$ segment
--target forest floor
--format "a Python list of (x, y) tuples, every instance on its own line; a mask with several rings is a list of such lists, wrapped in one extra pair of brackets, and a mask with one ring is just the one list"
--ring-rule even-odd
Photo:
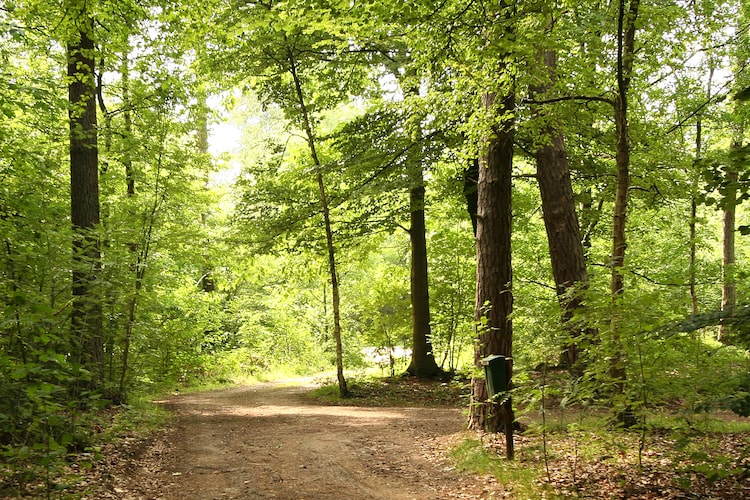
[(148, 499), (398, 499), (503, 498), (502, 488), (494, 478), (461, 473), (452, 466), (447, 451), (464, 437), (465, 418), (456, 407), (393, 407), (328, 405), (311, 399), (308, 394), (314, 387), (311, 380), (291, 383), (267, 383), (218, 391), (177, 395), (160, 403), (174, 413), (174, 419), (167, 429), (148, 439), (120, 444), (109, 459), (107, 452), (87, 482), (99, 485), (87, 498)]
[(19, 472), (10, 477), (0, 463), (0, 498), (40, 498), (145, 500), (200, 499), (480, 499), (498, 498), (531, 499), (603, 498), (614, 499), (750, 499), (750, 420), (721, 410), (703, 414), (687, 414), (681, 406), (655, 409), (643, 430), (614, 429), (605, 408), (581, 410), (552, 405), (543, 415), (525, 412), (521, 420), (529, 427), (515, 435), (515, 461), (505, 461), (503, 436), (465, 430), (466, 383), (421, 382), (408, 378), (350, 380), (354, 398), (338, 400), (336, 387), (330, 383), (307, 379), (258, 384), (214, 391), (177, 394), (157, 403), (171, 415), (159, 431), (122, 427), (116, 438), (90, 452), (71, 454), (57, 477), (48, 477), (55, 488), (45, 489), (44, 476), (37, 473), (19, 489)]

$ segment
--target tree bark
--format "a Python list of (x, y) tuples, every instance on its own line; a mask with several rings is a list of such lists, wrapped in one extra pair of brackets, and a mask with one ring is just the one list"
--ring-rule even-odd
[[(734, 277), (735, 253), (736, 207), (736, 188), (732, 186), (737, 182), (738, 174), (736, 170), (728, 170), (726, 174), (730, 185), (727, 190), (723, 202), (725, 206), (723, 213), (722, 242), (722, 295), (721, 308), (722, 312), (732, 311), (736, 303), (736, 286)], [(719, 324), (718, 340), (725, 338), (729, 332), (730, 326), (723, 322)], [(740, 147), (736, 142), (733, 147)]]
[[(491, 93), (485, 94), (482, 99), (483, 107), (495, 116), (501, 117), (501, 121), (486, 140), (481, 154), (477, 187), (478, 200), (477, 211), (477, 232), (476, 239), (477, 265), (475, 319), (477, 326), (477, 342), (475, 352), (475, 364), (479, 369), (481, 359), (492, 353), (512, 357), (512, 323), (510, 317), (513, 305), (511, 251), (511, 233), (512, 207), (511, 203), (514, 121), (512, 114), (515, 108), (514, 95), (509, 92), (496, 104), (496, 95)], [(513, 457), (513, 409), (510, 397), (501, 405), (487, 402), (486, 383), (476, 377), (472, 382), (469, 427), (497, 432), (501, 426), (505, 428), (508, 459)]]
[[(581, 328), (573, 323), (574, 314), (583, 308), (583, 292), (588, 288), (588, 276), (580, 227), (577, 215), (569, 165), (563, 135), (553, 123), (549, 122), (543, 128), (542, 135), (548, 142), (536, 149), (537, 177), (542, 203), (542, 212), (547, 236), (553, 275), (559, 304), (561, 309), (562, 323), (569, 339), (565, 346), (562, 361), (569, 370), (579, 372), (578, 362), (579, 358), (578, 340), (584, 335), (597, 336), (596, 330)], [(556, 71), (556, 52), (546, 50), (543, 56), (543, 62), (554, 81)], [(535, 88), (535, 92), (542, 93), (550, 86)], [(544, 119), (546, 114), (541, 110), (536, 113)]]
[(343, 370), (343, 348), (341, 335), (340, 312), (340, 294), (337, 270), (336, 257), (330, 213), (321, 162), (318, 156), (312, 121), (309, 114), (300, 79), (297, 70), (296, 60), (291, 50), (288, 56), (289, 68), (294, 84), (302, 119), (302, 123), (313, 163), (316, 168), (316, 177), (319, 190), (319, 197), (324, 221), (332, 295), (333, 320), (334, 326), (333, 333), (335, 341), (337, 372), (340, 397), (346, 397), (350, 395)]
[(431, 337), (428, 271), (425, 214), (424, 206), (425, 202), (425, 192), (424, 181), (421, 166), (413, 167), (412, 179), (413, 185), (410, 190), (410, 214), (411, 270), (412, 339), (412, 352), (411, 363), (406, 372), (419, 378), (433, 378), (443, 373), (436, 362), (432, 348)]
[[(409, 180), (410, 244), (411, 258), (410, 281), (410, 297), (412, 313), (412, 351), (410, 364), (406, 370), (409, 374), (418, 378), (433, 378), (441, 375), (442, 371), (435, 360), (431, 338), (431, 324), (427, 247), (425, 213), (425, 186), (423, 160), (420, 147), (412, 147), (407, 159), (407, 173)], [(407, 69), (407, 78), (400, 78), (400, 65), (395, 63), (389, 64), (391, 73), (399, 80), (407, 97), (414, 98), (419, 97), (419, 88), (410, 80), (415, 77), (414, 70)], [(416, 131), (417, 138), (416, 145), (420, 145), (421, 129)]]
[(468, 165), (463, 173), (463, 193), (466, 201), (467, 209), (472, 225), (474, 237), (476, 238), (477, 230), (477, 206), (478, 202), (477, 187), (479, 171), (479, 160), (475, 158), (470, 160)]
[(71, 318), (72, 336), (79, 362), (90, 370), (92, 375), (92, 385), (96, 385), (101, 381), (104, 365), (102, 308), (98, 287), (98, 279), (101, 272), (100, 243), (95, 231), (100, 222), (99, 184), (98, 179), (98, 151), (95, 70), (95, 47), (92, 37), (94, 23), (88, 12), (80, 11), (74, 21), (76, 29), (67, 45), (67, 68), (69, 103), (69, 139), (71, 202), (71, 219), (73, 231), (72, 290), (73, 296)]
[[(630, 144), (628, 114), (629, 91), (634, 60), (635, 46), (636, 21), (639, 7), (639, 0), (619, 0), (617, 40), (618, 47), (617, 58), (617, 91), (614, 103), (614, 114), (616, 130), (616, 170), (617, 176), (616, 193), (613, 217), (611, 271), (610, 293), (616, 310), (624, 292), (624, 278), (621, 271), (624, 265), (627, 245), (625, 229), (628, 205), (628, 193), (630, 185), (629, 169), (630, 165)], [(611, 322), (613, 351), (611, 355), (610, 369), (615, 395), (624, 396), (626, 376), (625, 355), (621, 337), (619, 316), (615, 310)], [(633, 426), (635, 422), (630, 406), (626, 402), (624, 410), (618, 412), (618, 420), (626, 426)]]

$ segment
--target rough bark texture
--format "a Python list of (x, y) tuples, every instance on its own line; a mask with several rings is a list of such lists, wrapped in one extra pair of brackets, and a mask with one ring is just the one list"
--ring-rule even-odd
[(539, 148), (536, 155), (537, 165), (537, 176), (542, 202), (542, 210), (550, 253), (551, 265), (559, 303), (561, 308), (563, 325), (571, 340), (565, 347), (564, 363), (567, 367), (572, 369), (578, 361), (579, 355), (577, 339), (586, 333), (595, 333), (576, 326), (572, 321), (574, 314), (582, 308), (582, 294), (588, 286), (588, 276), (570, 176), (569, 168), (563, 138), (559, 132), (551, 128), (547, 131), (550, 135), (551, 144)]
[[(475, 314), (478, 340), (475, 351), (475, 364), (480, 367), (480, 360), (492, 353), (512, 357), (512, 323), (510, 318), (513, 302), (512, 290), (511, 241), (511, 182), (514, 131), (512, 113), (515, 104), (513, 94), (506, 95), (497, 106), (495, 94), (486, 94), (482, 98), (485, 109), (497, 112), (503, 119), (501, 123), (486, 140), (480, 162), (477, 188), (478, 198), (476, 247), (477, 251), (477, 269)], [(513, 456), (512, 424), (514, 419), (510, 398), (502, 405), (486, 403), (487, 395), (484, 380), (474, 379), (472, 385), (469, 424), (471, 428), (498, 431), (501, 427), (505, 427), (509, 457)]]
[(98, 170), (98, 157), (94, 44), (90, 34), (93, 30), (93, 22), (84, 14), (77, 19), (78, 27), (67, 47), (70, 142), (71, 220), (74, 234), (73, 249), (72, 290), (73, 298), (71, 314), (72, 337), (80, 362), (91, 370), (94, 385), (100, 381), (103, 371), (103, 334), (102, 311), (97, 282), (101, 269), (100, 246), (95, 231), (100, 221)]
[[(542, 210), (548, 242), (552, 269), (558, 299), (561, 309), (563, 326), (570, 340), (564, 347), (563, 364), (575, 371), (579, 356), (577, 339), (584, 335), (596, 335), (596, 331), (579, 328), (571, 322), (575, 313), (582, 308), (582, 294), (588, 286), (588, 276), (580, 227), (577, 215), (567, 155), (563, 135), (552, 123), (548, 123), (543, 129), (543, 137), (548, 141), (536, 150), (537, 177), (542, 203)], [(556, 54), (551, 51), (545, 51), (543, 58), (544, 65), (551, 74), (551, 81), (556, 70)], [(541, 93), (548, 89), (541, 87), (535, 90)], [(544, 111), (539, 109), (538, 114), (544, 118)]]

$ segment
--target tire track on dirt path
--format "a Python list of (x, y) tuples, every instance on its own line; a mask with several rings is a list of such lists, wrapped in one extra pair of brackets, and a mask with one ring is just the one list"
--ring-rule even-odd
[(148, 499), (396, 499), (491, 498), (498, 493), (496, 484), (486, 479), (462, 474), (452, 469), (445, 457), (446, 447), (464, 428), (464, 418), (459, 410), (448, 408), (414, 408), (339, 406), (320, 405), (305, 397), (311, 386), (267, 383), (219, 391), (178, 395), (162, 403), (176, 415), (173, 427), (139, 453), (121, 473), (113, 473), (108, 489), (109, 498)]

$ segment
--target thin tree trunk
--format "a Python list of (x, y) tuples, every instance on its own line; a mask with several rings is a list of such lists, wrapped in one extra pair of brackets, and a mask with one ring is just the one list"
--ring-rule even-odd
[[(624, 397), (626, 376), (625, 357), (624, 348), (621, 337), (621, 325), (617, 309), (624, 293), (624, 278), (621, 271), (624, 265), (626, 252), (626, 221), (628, 206), (628, 193), (630, 185), (629, 169), (630, 165), (630, 144), (628, 114), (628, 98), (634, 60), (635, 46), (636, 21), (639, 7), (639, 0), (619, 0), (617, 40), (618, 47), (617, 58), (617, 92), (614, 104), (614, 112), (617, 140), (616, 149), (617, 182), (613, 221), (611, 271), (611, 279), (610, 290), (615, 309), (611, 320), (612, 336), (612, 350), (610, 369), (615, 394), (620, 397)], [(625, 409), (619, 412), (618, 418), (625, 426), (633, 426), (635, 422), (630, 406), (625, 402)]]
[(316, 167), (316, 175), (319, 191), (319, 196), (324, 220), (332, 294), (332, 302), (334, 326), (333, 333), (336, 346), (337, 379), (339, 386), (340, 397), (346, 397), (350, 396), (343, 370), (343, 348), (341, 335), (340, 312), (340, 292), (337, 271), (336, 257), (329, 207), (322, 168), (317, 152), (315, 136), (303, 92), (301, 82), (297, 73), (296, 61), (291, 51), (288, 55), (290, 66), (290, 73), (293, 79), (302, 117), (303, 125), (314, 166)]
[[(698, 301), (696, 289), (696, 270), (697, 248), (696, 234), (697, 224), (697, 204), (696, 195), (693, 189), (691, 193), (690, 204), (689, 233), (689, 290), (691, 302), (691, 312), (694, 316), (698, 314)], [(700, 160), (702, 156), (702, 116), (699, 116), (696, 123), (696, 132), (695, 143), (696, 161)], [(708, 86), (709, 100), (711, 90), (709, 77), (709, 86)]]
[(91, 370), (93, 386), (101, 382), (104, 366), (102, 308), (97, 279), (101, 270), (100, 244), (95, 231), (100, 222), (98, 170), (98, 153), (94, 45), (91, 35), (93, 31), (93, 21), (87, 12), (81, 11), (77, 20), (78, 32), (73, 34), (67, 46), (70, 140), (71, 220), (74, 234), (73, 249), (72, 289), (73, 299), (71, 317), (72, 334), (79, 361)]
[(475, 158), (470, 160), (468, 165), (463, 172), (463, 193), (466, 201), (468, 214), (472, 223), (473, 232), (475, 239), (477, 232), (477, 206), (478, 202), (477, 187), (479, 172), (479, 160)]
[[(201, 93), (198, 98), (196, 122), (197, 148), (202, 157), (208, 161), (209, 154), (208, 107), (205, 94)], [(216, 291), (216, 285), (210, 260), (210, 257), (207, 250), (210, 246), (210, 242), (207, 238), (204, 242), (204, 248), (202, 268), (202, 275), (200, 281), (201, 288), (205, 293), (210, 293)], [(205, 228), (207, 225), (208, 214), (202, 211), (200, 215), (201, 221), (201, 225)], [(204, 188), (208, 191), (209, 177), (209, 171), (207, 168), (204, 174)]]
[(689, 236), (690, 242), (689, 257), (690, 261), (689, 278), (690, 283), (689, 290), (691, 301), (691, 314), (696, 315), (699, 313), (698, 300), (696, 288), (696, 263), (697, 251), (696, 240), (697, 218), (697, 204), (695, 196), (691, 196), (690, 216), (689, 227)]
[[(727, 175), (730, 186), (725, 195), (723, 201), (725, 205), (723, 216), (723, 236), (722, 241), (723, 245), (722, 256), (722, 295), (721, 310), (724, 312), (731, 312), (736, 303), (736, 286), (734, 276), (735, 254), (736, 206), (736, 188), (732, 187), (737, 181), (738, 175), (737, 170), (727, 170)], [(725, 338), (728, 333), (730, 328), (725, 322), (719, 324), (718, 340)], [(734, 147), (739, 147), (735, 142)]]
[[(690, 250), (689, 275), (690, 286), (689, 287), (691, 302), (691, 311), (694, 316), (699, 313), (696, 285), (696, 274), (697, 242), (696, 238), (697, 212), (697, 203), (695, 191), (691, 195), (689, 227)], [(695, 150), (695, 155), (696, 161), (702, 160), (703, 144), (703, 139), (702, 114), (699, 114), (696, 123)], [(710, 66), (706, 91), (706, 99), (708, 103), (711, 100), (712, 94), (712, 84), (714, 68)]]
[[(127, 317), (123, 342), (118, 391), (118, 396), (122, 401), (126, 401), (125, 384), (129, 367), (129, 359), (132, 336), (135, 324), (138, 300), (142, 284), (142, 267), (141, 256), (138, 250), (138, 244), (134, 241), (129, 241), (127, 246), (133, 259), (131, 266), (134, 271), (135, 284), (127, 306)], [(128, 207), (129, 215), (133, 218), (132, 207), (132, 202), (135, 196), (135, 174), (133, 169), (131, 143), (133, 137), (130, 92), (128, 51), (124, 51), (121, 66), (124, 132), (126, 141), (122, 161), (125, 169), (126, 195), (130, 202)]]

